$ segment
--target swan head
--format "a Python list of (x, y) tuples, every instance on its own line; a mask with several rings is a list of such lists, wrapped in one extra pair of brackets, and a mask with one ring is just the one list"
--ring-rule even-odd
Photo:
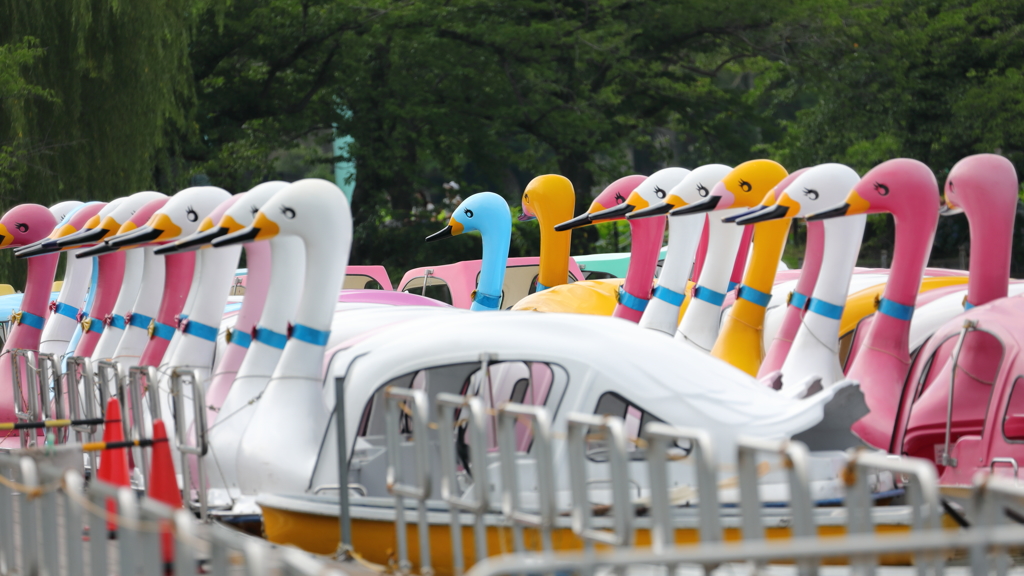
[(571, 182), (562, 175), (548, 174), (535, 177), (526, 187), (521, 199), (522, 211), (518, 221), (526, 221), (538, 219), (542, 222), (560, 222), (571, 216), (575, 205), (575, 193)]
[(592, 215), (603, 212), (611, 208), (615, 208), (626, 203), (627, 199), (632, 193), (647, 177), (640, 175), (631, 175), (619, 179), (611, 183), (596, 197), (587, 211), (581, 215), (554, 226), (556, 231), (565, 231), (595, 223), (591, 219)]
[(290, 184), (278, 180), (260, 184), (246, 192), (235, 196), (204, 219), (196, 233), (192, 235), (157, 249), (155, 254), (163, 254), (197, 250), (210, 247), (215, 239), (237, 232), (251, 225), (260, 209), (276, 193)]
[(738, 208), (750, 208), (759, 204), (766, 194), (789, 174), (780, 163), (765, 159), (757, 159), (742, 163), (734, 168), (715, 185), (704, 200), (670, 211), (670, 216), (675, 216)]
[(1018, 178), (1013, 164), (1007, 158), (993, 154), (977, 154), (962, 159), (953, 166), (946, 180), (944, 190), (944, 202), (940, 209), (941, 215), (951, 215), (966, 212), (968, 217), (979, 216), (990, 221), (998, 221), (998, 215), (1003, 214), (1015, 215), (1018, 198)]
[(851, 167), (835, 163), (827, 163), (799, 171), (775, 188), (782, 191), (777, 195), (773, 193), (766, 196), (756, 212), (741, 216), (734, 221), (738, 224), (743, 225), (778, 219), (793, 218), (801, 218), (843, 202), (849, 191), (861, 178)]
[(465, 199), (454, 211), (447, 226), (440, 231), (425, 238), (428, 243), (445, 237), (458, 235), (467, 232), (478, 231), (482, 233), (494, 230), (511, 232), (511, 213), (507, 203), (503, 197), (492, 192), (482, 192), (472, 195)]
[(34, 243), (15, 249), (15, 256), (20, 259), (49, 253), (59, 248), (57, 241), (84, 228), (88, 223), (94, 221), (98, 223), (97, 215), (108, 203), (100, 202), (88, 202), (68, 214), (53, 230), (49, 236)]
[(31, 244), (14, 249), (16, 257), (22, 251), (37, 247), (51, 241), (51, 236), (61, 230), (73, 216), (76, 212), (82, 208), (85, 204), (80, 201), (61, 201), (49, 208), (57, 223), (50, 235)]
[(710, 164), (701, 166), (687, 173), (682, 179), (669, 189), (667, 194), (663, 200), (643, 209), (639, 209), (630, 213), (626, 217), (631, 220), (664, 215), (677, 208), (683, 207), (703, 201), (709, 196), (712, 188), (726, 175), (732, 171), (732, 167), (719, 164)]
[[(256, 213), (250, 225), (215, 239), (211, 244), (215, 247), (227, 246), (255, 241), (266, 240), (279, 236), (297, 236), (307, 240), (307, 245), (314, 241), (335, 243), (332, 248), (347, 254), (350, 247), (352, 231), (352, 219), (347, 197), (335, 184), (322, 179), (304, 179), (281, 187), (268, 199)], [(324, 239), (328, 232), (341, 234), (341, 239)], [(247, 200), (236, 205), (241, 209), (252, 209)], [(343, 242), (344, 246), (336, 243)]]
[(198, 227), (202, 218), (209, 214), (214, 208), (230, 196), (228, 192), (217, 187), (208, 186), (204, 187), (193, 187), (182, 190), (169, 199), (164, 206), (155, 212), (143, 226), (123, 234), (119, 233), (105, 239), (103, 244), (79, 253), (77, 258), (100, 255), (116, 251), (120, 249), (147, 245), (151, 243), (163, 243), (170, 242), (194, 232)]
[(913, 159), (899, 158), (886, 161), (873, 168), (855, 184), (840, 204), (806, 216), (811, 221), (858, 214), (891, 213), (895, 216), (914, 213), (923, 214), (924, 210), (934, 209), (937, 216), (940, 198), (937, 181), (930, 168), (922, 162)]
[(636, 186), (623, 203), (603, 211), (590, 214), (591, 221), (603, 221), (620, 219), (640, 210), (644, 210), (664, 202), (672, 189), (690, 173), (688, 169), (677, 167), (670, 167), (655, 172)]
[(144, 191), (123, 198), (104, 214), (104, 210), (99, 214), (100, 220), (96, 225), (85, 230), (59, 238), (56, 243), (62, 251), (88, 245), (92, 245), (118, 234), (123, 224), (127, 222), (138, 210), (153, 200), (167, 197), (162, 193), (150, 191)]
[(12, 248), (31, 244), (46, 237), (56, 225), (57, 221), (48, 208), (37, 204), (22, 204), (7, 211), (0, 220), (0, 248)]

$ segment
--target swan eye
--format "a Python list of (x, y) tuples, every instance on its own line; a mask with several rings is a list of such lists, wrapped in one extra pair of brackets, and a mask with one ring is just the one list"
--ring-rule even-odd
[(281, 211), (284, 216), (289, 219), (293, 219), (295, 216), (295, 211), (291, 208), (286, 206), (282, 206)]
[(616, 204), (620, 204), (624, 202), (625, 202), (625, 198), (621, 195), (623, 194), (617, 192), (614, 197), (615, 201), (616, 199)]
[(889, 187), (883, 183), (875, 182), (874, 185), (874, 189), (879, 195), (883, 196), (887, 196), (890, 192)]
[(703, 197), (707, 197), (709, 194), (709, 189), (702, 184), (698, 183), (697, 188), (697, 192), (703, 199)]
[(803, 193), (808, 198), (813, 201), (819, 199), (819, 194), (816, 190), (810, 189), (805, 189)]
[(464, 214), (469, 218), (473, 218), (474, 214), (472, 210), (468, 208), (464, 208)]
[(660, 199), (664, 199), (665, 198), (667, 194), (665, 190), (660, 187), (656, 186), (654, 190), (655, 195)]
[(752, 185), (748, 182), (745, 181), (741, 179), (739, 183), (740, 188), (745, 192), (750, 192), (752, 188)]
[(523, 199), (524, 203), (528, 203), (530, 202), (528, 194), (524, 194), (524, 198)]
[(196, 222), (198, 219), (198, 214), (191, 205), (186, 209), (186, 215), (187, 219), (191, 222)]
[(27, 224), (18, 222), (20, 223), (15, 223), (15, 227), (20, 233), (25, 233), (29, 230), (29, 226)]
[(257, 206), (253, 205), (250, 207), (251, 215), (254, 216), (255, 216), (259, 210), (259, 209)]

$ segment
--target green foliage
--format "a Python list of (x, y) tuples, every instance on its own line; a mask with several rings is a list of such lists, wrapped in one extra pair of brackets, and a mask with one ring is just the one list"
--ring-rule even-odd
[[(356, 163), (354, 263), (385, 263), (395, 276), (411, 267), (479, 257), (477, 241), (464, 239), (424, 245), (421, 238), (441, 228), (459, 198), (483, 189), (501, 193), (516, 211), (525, 183), (540, 173), (563, 173), (576, 186), (578, 214), (604, 185), (628, 173), (649, 173), (667, 165), (735, 164), (754, 157), (772, 157), (792, 169), (824, 162), (845, 162), (862, 173), (890, 157), (915, 157), (931, 165), (941, 179), (954, 162), (973, 152), (994, 151), (1024, 163), (1024, 4), (992, 0), (899, 0), (877, 3), (830, 0), (775, 2), (695, 0), (407, 0), (239, 0), (212, 2), (201, 0), (10, 0), (0, 18), (0, 194), (7, 205), (30, 200), (47, 203), (68, 197), (105, 199), (157, 185), (169, 192), (188, 184), (208, 182), (238, 193), (265, 179), (331, 178), (335, 161)], [(573, 233), (573, 253), (628, 250), (628, 224), (589, 226)], [(943, 219), (935, 254), (950, 257), (967, 238), (966, 223), (961, 219)], [(863, 254), (874, 258), (892, 243), (891, 218), (871, 217)], [(536, 222), (513, 226), (512, 255), (536, 255), (539, 241)], [(335, 157), (331, 141), (340, 133), (355, 139), (344, 157)]]

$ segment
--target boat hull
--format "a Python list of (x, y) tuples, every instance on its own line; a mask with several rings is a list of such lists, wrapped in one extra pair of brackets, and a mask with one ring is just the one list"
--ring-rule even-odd
[[(265, 537), (275, 544), (290, 544), (316, 554), (334, 554), (338, 546), (340, 530), (336, 504), (332, 514), (314, 511), (313, 507), (299, 503), (295, 505), (284, 498), (260, 498), (259, 503), (263, 511)], [(353, 550), (365, 561), (387, 566), (396, 564), (396, 536), (393, 510), (376, 506), (351, 506)], [(450, 519), (448, 512), (432, 511), (428, 513), (431, 565), (438, 576), (454, 575)], [(486, 517), (487, 553), (495, 555), (513, 552), (513, 533), (500, 516), (496, 514)], [(818, 510), (817, 531), (822, 538), (846, 535), (845, 514), (841, 508), (827, 508)], [(876, 532), (880, 534), (896, 534), (910, 532), (909, 513), (904, 514), (906, 507), (896, 506), (893, 513), (876, 518)], [(582, 550), (584, 544), (571, 530), (566, 516), (552, 531), (552, 545), (556, 551)], [(783, 508), (766, 517), (765, 534), (767, 539), (788, 539), (792, 537), (788, 514)], [(406, 537), (409, 559), (415, 571), (419, 569), (421, 559), (415, 509), (406, 511)], [(475, 534), (472, 515), (462, 515), (462, 535), (463, 565), (468, 569), (475, 561)], [(675, 532), (675, 543), (681, 545), (699, 543), (699, 528), (694, 517), (692, 524), (685, 518)], [(732, 508), (723, 518), (723, 535), (728, 542), (743, 539), (738, 516)], [(533, 529), (524, 529), (524, 543), (528, 550), (541, 550), (540, 531)], [(636, 547), (649, 547), (651, 531), (648, 526), (638, 525), (635, 533)], [(909, 554), (882, 556), (881, 563), (885, 565), (908, 565), (913, 563)], [(944, 515), (942, 524), (949, 529), (958, 528), (953, 520)], [(847, 564), (845, 558), (831, 558), (826, 564)]]

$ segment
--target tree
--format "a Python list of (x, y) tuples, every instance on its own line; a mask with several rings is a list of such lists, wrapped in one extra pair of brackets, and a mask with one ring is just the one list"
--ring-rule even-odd
[[(1022, 71), (1024, 64), (1024, 5), (993, 0), (902, 0), (868, 5), (840, 2), (817, 19), (818, 34), (794, 46), (794, 59), (780, 62), (759, 79), (759, 96), (779, 120), (783, 136), (764, 148), (790, 166), (797, 167), (832, 161), (847, 163), (862, 173), (890, 157), (912, 157), (927, 163), (936, 173), (941, 184), (952, 165), (966, 155), (991, 151), (1007, 156), (1019, 169), (1024, 167), (1024, 107)], [(951, 257), (969, 236), (963, 218), (942, 220), (932, 256)], [(872, 217), (861, 254), (873, 253), (892, 244), (892, 231), (887, 218)], [(795, 96), (808, 105), (794, 114), (778, 113)]]
[[(0, 91), (6, 92), (0, 102), (0, 163), (0, 200), (4, 209), (27, 201), (48, 205), (63, 199), (103, 200), (151, 188), (158, 182), (170, 191), (181, 183), (180, 167), (171, 164), (166, 153), (169, 129), (188, 131), (187, 114), (192, 101), (188, 52), (193, 0), (134, 0), (130, 3), (111, 0), (13, 0), (5, 3), (0, 24)], [(0, 264), (5, 281), (18, 284), (24, 279), (24, 266), (14, 267), (6, 251)]]

